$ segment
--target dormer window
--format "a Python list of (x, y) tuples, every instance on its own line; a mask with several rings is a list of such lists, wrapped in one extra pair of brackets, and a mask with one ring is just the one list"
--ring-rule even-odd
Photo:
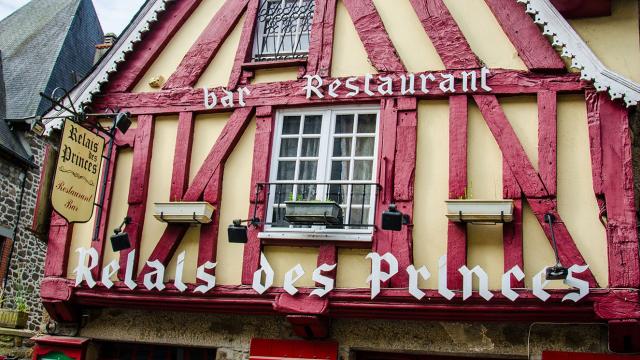
[(267, 61), (297, 59), (306, 58), (309, 50), (309, 40), (315, 6), (314, 0), (261, 0), (257, 18), (256, 30), (253, 51), (253, 61)]

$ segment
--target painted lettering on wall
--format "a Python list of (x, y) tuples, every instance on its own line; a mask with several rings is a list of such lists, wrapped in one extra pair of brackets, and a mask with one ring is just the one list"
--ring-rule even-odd
[[(332, 98), (345, 97), (354, 97), (362, 93), (368, 96), (386, 96), (403, 95), (412, 96), (419, 92), (427, 95), (432, 90), (437, 88), (444, 93), (455, 93), (460, 90), (465, 93), (478, 91), (491, 92), (492, 88), (488, 86), (488, 77), (490, 70), (486, 68), (482, 68), (479, 73), (473, 70), (459, 72), (458, 77), (452, 73), (440, 73), (436, 75), (432, 73), (425, 73), (418, 76), (414, 74), (403, 74), (398, 77), (382, 75), (375, 77), (370, 74), (366, 74), (363, 83), (358, 81), (358, 77), (347, 78), (344, 83), (340, 79), (336, 79), (327, 85), (319, 75), (305, 75), (307, 82), (304, 88), (307, 99), (317, 98), (321, 99), (327, 96)], [(461, 82), (461, 86), (456, 87), (457, 78)]]
[[(419, 286), (419, 279), (427, 280), (433, 275), (425, 266), (418, 268), (411, 264), (405, 269), (399, 269), (397, 259), (391, 253), (379, 254), (372, 252), (365, 257), (371, 261), (371, 272), (367, 280), (370, 284), (371, 299), (375, 299), (380, 293), (382, 283), (388, 281), (402, 271), (406, 271), (409, 276), (408, 293), (420, 301), (427, 295)], [(457, 269), (463, 275), (463, 290), (461, 294), (463, 301), (469, 299), (473, 292), (472, 285), (474, 277), (478, 279), (477, 293), (488, 302), (495, 295), (488, 289), (488, 275), (479, 265), (469, 269), (466, 265)], [(78, 265), (74, 270), (77, 287), (84, 283), (90, 288), (96, 287), (97, 283), (92, 274), (92, 270), (97, 266), (99, 256), (95, 248), (78, 248)], [(568, 268), (568, 275), (564, 283), (578, 290), (566, 294), (561, 301), (577, 302), (589, 294), (589, 282), (577, 278), (573, 275), (582, 273), (588, 269), (588, 265), (574, 265)], [(273, 287), (275, 274), (265, 255), (261, 253), (260, 268), (254, 273), (252, 288), (259, 294), (263, 294)], [(308, 296), (324, 297), (336, 288), (334, 279), (322, 274), (335, 269), (336, 264), (322, 264), (313, 271), (312, 280), (319, 285)], [(143, 286), (148, 290), (161, 291), (165, 289), (164, 277), (165, 267), (159, 260), (145, 262), (153, 270), (144, 275)], [(210, 271), (216, 268), (217, 263), (207, 262), (197, 268), (197, 278), (201, 284), (193, 289), (194, 293), (206, 293), (216, 287), (216, 278)], [(501, 293), (512, 302), (519, 298), (520, 293), (513, 290), (511, 286), (512, 277), (521, 282), (525, 277), (523, 270), (517, 265), (502, 274)], [(450, 300), (459, 295), (447, 287), (447, 258), (445, 254), (439, 260), (438, 271), (438, 293), (443, 297)], [(305, 269), (299, 264), (289, 270), (284, 276), (283, 290), (294, 296), (299, 291), (295, 284), (305, 273)], [(542, 301), (547, 301), (551, 295), (544, 289), (550, 282), (545, 277), (545, 267), (532, 278), (533, 285), (531, 291), (533, 295)], [(114, 287), (112, 277), (117, 274), (120, 267), (118, 260), (114, 260), (102, 269), (101, 284), (107, 288)], [(182, 293), (188, 289), (182, 278), (186, 253), (182, 252), (178, 256), (173, 286)], [(124, 283), (131, 291), (139, 285), (134, 281), (134, 266), (135, 250), (128, 254)]]

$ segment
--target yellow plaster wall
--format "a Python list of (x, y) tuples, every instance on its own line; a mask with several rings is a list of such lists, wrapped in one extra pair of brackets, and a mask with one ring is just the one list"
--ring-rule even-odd
[(612, 16), (608, 17), (569, 20), (570, 24), (586, 42), (591, 49), (604, 64), (612, 70), (635, 81), (640, 83), (640, 45), (638, 0), (615, 0), (613, 3)]
[(236, 52), (239, 44), (245, 17), (243, 15), (233, 31), (225, 41), (217, 54), (203, 73), (195, 85), (196, 88), (227, 86), (232, 69), (234, 64)]
[(219, 285), (237, 285), (241, 283), (242, 263), (244, 244), (235, 244), (229, 243), (226, 228), (235, 219), (241, 218), (246, 219), (249, 213), (251, 182), (250, 176), (252, 167), (253, 151), (256, 126), (255, 119), (249, 125), (227, 161), (225, 165), (223, 184), (223, 193), (220, 210), (220, 229), (218, 237), (216, 278)]
[(427, 35), (409, 0), (397, 0), (393, 1), (385, 0), (374, 0), (374, 3), (381, 17), (389, 35), (399, 55), (406, 67), (408, 71), (413, 72), (440, 70), (444, 70), (445, 66), (442, 62), (431, 41)]
[(151, 78), (161, 75), (166, 81), (176, 69), (186, 53), (195, 42), (215, 14), (225, 1), (223, 0), (203, 0), (202, 2), (171, 40), (134, 88), (133, 92), (155, 92), (161, 90), (152, 88), (148, 84)]
[[(488, 127), (481, 113), (475, 103), (470, 102), (469, 108), (468, 131), (468, 186), (467, 197), (482, 200), (489, 199), (502, 199), (502, 155), (496, 141)], [(479, 225), (467, 224), (467, 267), (472, 268), (479, 264), (489, 276), (489, 285), (492, 290), (500, 288), (500, 278), (503, 272), (503, 256), (502, 225)], [(473, 279), (476, 285), (477, 280)]]
[[(126, 215), (128, 211), (128, 196), (131, 177), (133, 158), (133, 150), (129, 149), (123, 149), (118, 154), (112, 195), (111, 198), (111, 205), (107, 230), (109, 237), (113, 229), (119, 226)], [(112, 261), (119, 259), (119, 252), (114, 252), (108, 239), (105, 244), (103, 255), (103, 264), (106, 265)], [(115, 280), (116, 275), (112, 276)]]
[(251, 82), (252, 84), (265, 83), (285, 81), (293, 80), (297, 80), (298, 76), (298, 67), (287, 67), (285, 68), (280, 68), (266, 69), (256, 70), (253, 78)]
[(338, 262), (336, 278), (336, 288), (368, 288), (369, 284), (366, 280), (370, 273), (370, 260), (366, 258), (367, 254), (371, 252), (369, 249), (352, 249), (342, 248), (338, 250)]
[(517, 51), (505, 34), (490, 9), (484, 1), (476, 0), (444, 0), (445, 3), (476, 55), (490, 68), (498, 68), (526, 70), (526, 67), (518, 55)]
[(448, 221), (445, 215), (446, 209), (445, 202), (449, 197), (448, 171), (449, 167), (449, 106), (448, 101), (420, 101), (418, 109), (418, 125), (417, 164), (415, 178), (415, 187), (413, 243), (414, 262), (416, 267), (426, 266), (433, 275), (427, 282), (421, 280), (420, 285), (426, 288), (437, 288), (437, 278), (438, 260), (442, 255), (446, 255), (447, 247), (447, 235)]
[(349, 14), (342, 0), (338, 0), (335, 23), (334, 36), (332, 60), (331, 73), (332, 77), (341, 77), (355, 75), (363, 75), (369, 73), (373, 74), (377, 73), (374, 67), (370, 63), (365, 48), (359, 37)]
[(75, 278), (74, 270), (78, 265), (78, 253), (75, 251), (79, 248), (83, 248), (87, 249), (91, 247), (91, 241), (96, 214), (96, 208), (94, 208), (94, 212), (91, 219), (86, 223), (74, 224), (69, 254), (67, 269), (67, 274), (68, 278)]
[(147, 201), (144, 227), (140, 247), (138, 272), (142, 269), (155, 247), (167, 226), (168, 225), (158, 220), (153, 217), (154, 202), (165, 202), (169, 201), (174, 153), (178, 121), (178, 116), (165, 116), (156, 118), (155, 121), (153, 148), (153, 155), (151, 161), (149, 185), (149, 190)]
[[(217, 114), (207, 114), (196, 116), (194, 126), (194, 131), (190, 166), (189, 181), (191, 183), (216, 141), (227, 121), (229, 117), (229, 113), (221, 113)], [(173, 257), (167, 267), (165, 274), (165, 279), (174, 279), (178, 256), (185, 251), (185, 257), (183, 279), (184, 283), (194, 283), (196, 279), (198, 252), (199, 252), (200, 226), (191, 226), (183, 239), (180, 243)]]
[(314, 287), (316, 283), (312, 281), (312, 272), (317, 268), (318, 248), (310, 247), (286, 247), (266, 246), (263, 251), (274, 272), (274, 286), (279, 287), (283, 286), (285, 273), (298, 264), (301, 265), (305, 273), (294, 285), (297, 287)]
[(586, 107), (584, 97), (579, 95), (564, 95), (559, 97), (558, 110), (558, 208), (564, 222), (591, 270), (601, 286), (606, 287), (608, 283), (608, 261), (605, 229), (598, 220), (598, 208), (593, 189), (588, 129), (587, 122)]

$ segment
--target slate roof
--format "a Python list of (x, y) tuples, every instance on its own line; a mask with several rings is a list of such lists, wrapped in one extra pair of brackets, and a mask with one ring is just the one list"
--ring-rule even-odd
[[(40, 97), (39, 92), (50, 94), (58, 86), (69, 90), (92, 69), (96, 45), (102, 43), (103, 35), (99, 21), (91, 0), (33, 0), (0, 22), (0, 49), (2, 53), (6, 114), (3, 118), (14, 119), (43, 115), (52, 105)], [(0, 146), (21, 155), (21, 145), (13, 133), (13, 145), (7, 134), (6, 124), (1, 124), (0, 129)]]

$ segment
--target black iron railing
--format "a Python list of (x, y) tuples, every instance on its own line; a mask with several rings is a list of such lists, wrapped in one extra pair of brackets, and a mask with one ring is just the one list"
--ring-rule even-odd
[(309, 40), (315, 6), (315, 0), (261, 0), (257, 18), (253, 55), (253, 61), (264, 61), (302, 59), (307, 57), (309, 48)]
[[(332, 229), (365, 229), (374, 227), (373, 220), (375, 212), (375, 204), (381, 185), (374, 183), (352, 182), (278, 182), (276, 183), (261, 183), (257, 185), (256, 192), (257, 198), (263, 199), (267, 205), (264, 214), (256, 214), (266, 220), (264, 224), (274, 228), (309, 228), (313, 226), (325, 226)], [(319, 217), (315, 220), (308, 218), (304, 221), (292, 221), (291, 216), (287, 216), (287, 207), (322, 203), (327, 206), (334, 204), (340, 207), (340, 213), (329, 221), (325, 218)]]

